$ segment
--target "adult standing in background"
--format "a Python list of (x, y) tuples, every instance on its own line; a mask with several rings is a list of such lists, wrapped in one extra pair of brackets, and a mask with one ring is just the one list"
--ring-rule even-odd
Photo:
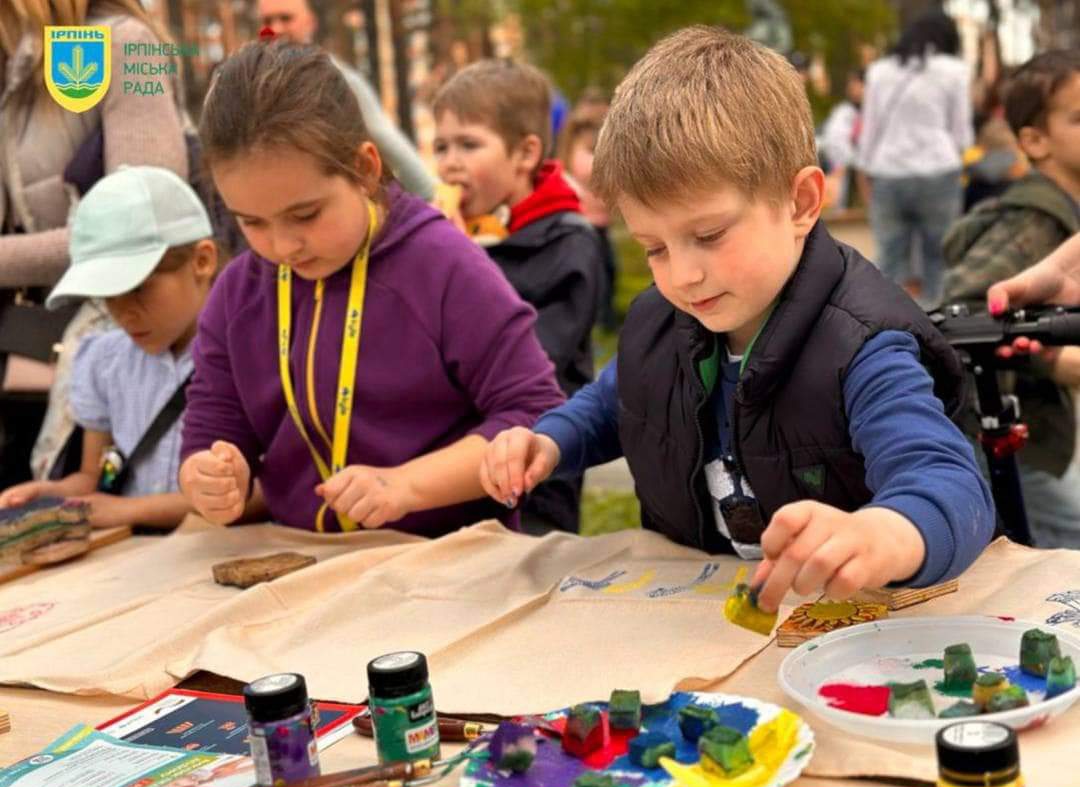
[[(331, 60), (343, 74), (358, 100), (368, 132), (382, 155), (406, 189), (430, 202), (435, 196), (436, 180), (426, 167), (411, 142), (387, 117), (376, 94), (365, 78), (352, 67), (330, 54)], [(318, 28), (318, 21), (307, 0), (259, 0), (258, 7), (260, 25), (298, 44), (313, 44)]]
[[(126, 44), (156, 44), (169, 40), (155, 25), (138, 0), (3, 0), (0, 4), (0, 311), (9, 309), (12, 338), (17, 345), (31, 330), (34, 315), (16, 310), (15, 301), (37, 303), (68, 267), (69, 219), (80, 192), (64, 179), (65, 170), (79, 169), (83, 180), (111, 172), (123, 164), (160, 166), (188, 176), (188, 158), (183, 133), (183, 115), (175, 81), (162, 79), (163, 92), (150, 95), (126, 93), (119, 84)], [(80, 114), (63, 109), (48, 95), (43, 75), (43, 30), (46, 25), (105, 25), (111, 29), (112, 84), (101, 103)], [(66, 405), (69, 364), (79, 337), (108, 323), (103, 307), (88, 302), (68, 324), (50, 395), (49, 411), (32, 459), (35, 477), (47, 472), (74, 428)], [(23, 465), (40, 418), (12, 417), (13, 410), (4, 408), (5, 456), (11, 462), (13, 447)], [(1, 389), (26, 388), (35, 366), (0, 345)], [(36, 389), (47, 389), (52, 369), (36, 369), (44, 383)], [(92, 182), (79, 182), (79, 189), (87, 190)]]
[[(963, 151), (973, 143), (972, 112), (969, 68), (959, 56), (960, 44), (956, 23), (941, 10), (933, 10), (915, 20), (902, 34), (893, 52), (868, 68), (857, 167), (869, 175), (871, 186), (870, 217), (882, 272), (902, 284), (927, 307), (940, 301), (944, 264), (941, 241), (950, 224), (959, 217), (962, 207), (962, 187), (960, 178)], [(912, 278), (911, 256), (917, 240), (924, 272), (921, 281)]]

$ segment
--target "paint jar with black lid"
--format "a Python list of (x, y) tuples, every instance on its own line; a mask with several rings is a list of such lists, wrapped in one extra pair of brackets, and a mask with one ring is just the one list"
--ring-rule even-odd
[(316, 724), (303, 676), (295, 673), (284, 673), (263, 677), (243, 686), (244, 704), (249, 716), (250, 746), (256, 770), (256, 782), (259, 787), (273, 787), (321, 775), (315, 733)]
[(381, 763), (405, 761), (437, 760), (440, 752), (440, 742), (431, 686), (428, 680), (428, 668), (425, 656), (419, 652), (405, 651), (379, 656), (367, 665), (369, 692), (369, 706), (378, 756)]
[(1024, 782), (1020, 768), (1019, 751), (1016, 733), (1005, 725), (988, 721), (970, 720), (952, 724), (939, 730), (936, 737), (936, 746), (939, 772), (938, 787), (1024, 787)]

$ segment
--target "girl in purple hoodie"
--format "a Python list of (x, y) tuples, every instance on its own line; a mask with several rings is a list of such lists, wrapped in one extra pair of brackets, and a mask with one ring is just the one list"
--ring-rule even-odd
[(200, 319), (194, 347), (195, 376), (189, 388), (183, 430), (181, 489), (195, 509), (213, 523), (228, 524), (246, 516), (265, 516), (294, 527), (324, 531), (388, 526), (433, 537), (500, 512), (483, 498), (478, 471), (488, 440), (508, 426), (529, 425), (563, 398), (533, 330), (535, 312), (521, 301), (489, 258), (436, 211), (405, 192), (391, 179), (366, 131), (356, 100), (337, 68), (315, 48), (257, 41), (242, 48), (219, 68), (202, 112), (200, 132), (206, 162), (228, 209), (235, 215), (251, 248), (231, 262), (218, 279)]

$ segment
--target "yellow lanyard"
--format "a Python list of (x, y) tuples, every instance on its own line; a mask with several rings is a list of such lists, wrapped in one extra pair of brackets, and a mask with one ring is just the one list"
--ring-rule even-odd
[[(279, 369), (282, 387), (288, 408), (296, 427), (310, 450), (321, 478), (325, 481), (345, 467), (359, 348), (369, 253), (377, 219), (374, 205), (369, 201), (369, 225), (364, 245), (354, 260), (343, 334), (342, 352), (336, 392), (330, 463), (329, 467), (311, 440), (301, 418), (294, 391), (289, 364), (291, 333), (291, 269), (283, 265), (279, 266), (277, 285), (279, 340)], [(324, 280), (317, 280), (315, 293), (316, 307), (312, 333), (317, 330), (324, 284)], [(324, 531), (324, 519), (327, 506), (324, 502), (316, 516), (316, 530)], [(343, 530), (356, 530), (356, 523), (339, 514), (338, 520)], [(319, 431), (323, 431), (314, 406), (314, 394), (309, 391), (312, 418)], [(309, 348), (309, 364), (315, 350), (314, 341)], [(313, 386), (313, 374), (308, 374), (308, 385)]]

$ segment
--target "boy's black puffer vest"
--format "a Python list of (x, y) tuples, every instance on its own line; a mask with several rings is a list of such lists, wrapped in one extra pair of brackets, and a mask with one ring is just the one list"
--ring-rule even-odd
[[(920, 344), (922, 361), (935, 381), (935, 393), (945, 404), (946, 413), (955, 419), (963, 408), (965, 379), (959, 358), (914, 302), (854, 249), (834, 241), (820, 221), (809, 235), (800, 261), (753, 346), (736, 390), (732, 424), (736, 457), (760, 504), (765, 524), (780, 506), (802, 499), (814, 499), (851, 512), (873, 497), (866, 486), (863, 458), (851, 448), (842, 385), (849, 365), (867, 340), (885, 329), (911, 332)], [(677, 310), (652, 287), (634, 301), (621, 332), (618, 351), (619, 436), (641, 502), (643, 527), (663, 533), (676, 542), (711, 552), (732, 551), (729, 543), (716, 529), (703, 470), (705, 443), (717, 434), (700, 364), (714, 360), (721, 346), (716, 336), (690, 315)], [(738, 540), (755, 544), (759, 533), (732, 533)]]

